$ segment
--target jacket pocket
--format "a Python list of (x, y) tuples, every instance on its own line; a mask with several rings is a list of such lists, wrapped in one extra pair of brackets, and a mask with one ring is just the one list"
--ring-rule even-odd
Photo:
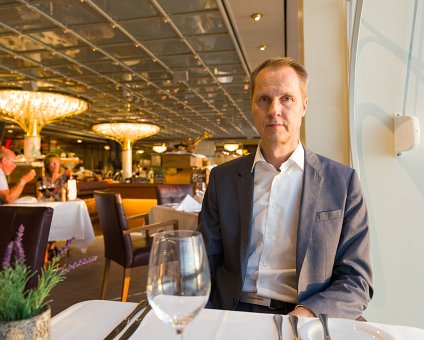
[(338, 210), (325, 211), (317, 212), (316, 215), (315, 221), (322, 221), (334, 219), (342, 217), (342, 210), (340, 209), (336, 209)]

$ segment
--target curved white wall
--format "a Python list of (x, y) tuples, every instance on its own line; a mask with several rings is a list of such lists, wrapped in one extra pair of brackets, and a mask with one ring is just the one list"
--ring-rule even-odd
[(356, 121), (354, 133), (357, 141), (357, 149), (352, 151), (358, 153), (359, 169), (369, 209), (372, 232), (372, 254), (374, 273), (375, 295), (366, 314), (369, 320), (424, 327), (424, 314), (422, 310), (424, 303), (423, 285), (424, 279), (424, 153), (422, 142), (416, 150), (406, 152), (399, 157), (394, 157), (393, 118), (394, 111), (417, 116), (422, 124), (424, 116), (424, 58), (423, 51), (424, 25), (424, 4), (418, 0), (417, 17), (412, 52), (412, 60), (408, 85), (406, 112), (403, 111), (409, 52), (413, 22), (414, 1), (382, 0), (368, 0), (364, 2), (359, 34), (356, 70), (354, 113)]
[[(356, 122), (353, 132), (357, 140), (357, 148), (361, 180), (369, 209), (372, 242), (371, 246), (374, 275), (375, 294), (365, 314), (370, 321), (408, 325), (424, 328), (424, 233), (424, 164), (423, 135), (418, 149), (407, 152), (397, 159), (394, 155), (393, 126), (392, 114), (403, 110), (406, 76), (415, 0), (364, 0), (363, 11), (359, 39), (355, 85), (356, 94), (354, 103)], [(348, 1), (336, 0), (303, 0), (304, 14), (304, 33), (305, 65), (311, 74), (310, 103), (306, 117), (306, 144), (308, 148), (342, 162), (349, 164), (348, 147), (349, 143), (347, 97), (346, 64), (345, 6)], [(417, 18), (412, 62), (406, 108), (406, 114), (418, 116), (424, 131), (424, 2), (417, 0)]]

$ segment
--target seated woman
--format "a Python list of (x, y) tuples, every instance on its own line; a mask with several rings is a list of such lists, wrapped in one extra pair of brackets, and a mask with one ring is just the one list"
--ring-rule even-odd
[[(67, 181), (68, 177), (61, 167), (60, 163), (60, 159), (58, 155), (50, 154), (45, 157), (44, 162), (45, 175), (41, 179), (42, 184), (45, 188), (45, 198), (49, 198), (53, 197), (55, 201), (60, 201), (62, 189)], [(37, 197), (40, 197), (40, 193), (37, 191)]]

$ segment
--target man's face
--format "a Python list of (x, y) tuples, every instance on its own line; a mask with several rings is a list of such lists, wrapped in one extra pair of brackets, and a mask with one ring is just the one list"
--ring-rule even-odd
[(13, 153), (7, 154), (7, 155), (3, 157), (1, 161), (2, 167), (3, 172), (7, 175), (9, 175), (12, 173), (16, 166), (15, 161), (16, 157)]
[(255, 89), (252, 98), (252, 112), (256, 127), (264, 143), (274, 147), (281, 145), (287, 145), (296, 146), (300, 135), (300, 130), (302, 118), (305, 114), (308, 100), (306, 96), (303, 96), (298, 76), (292, 68), (287, 66), (280, 67), (268, 67), (261, 70), (257, 76), (255, 84)]

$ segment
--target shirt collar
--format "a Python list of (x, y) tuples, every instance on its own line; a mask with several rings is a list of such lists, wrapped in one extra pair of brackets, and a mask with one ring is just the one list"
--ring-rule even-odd
[[(303, 172), (304, 168), (304, 149), (301, 143), (299, 142), (296, 148), (287, 161), (283, 163), (280, 167), (281, 168), (284, 164), (288, 162), (292, 162), (298, 166)], [(259, 143), (256, 152), (253, 164), (251, 170), (252, 173), (257, 162), (262, 161), (268, 163), (265, 159), (260, 149), (260, 141)]]

